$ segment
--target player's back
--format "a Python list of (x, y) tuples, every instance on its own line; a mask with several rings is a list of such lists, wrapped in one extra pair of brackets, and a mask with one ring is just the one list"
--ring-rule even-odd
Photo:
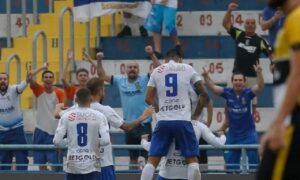
[(67, 172), (70, 171), (73, 173), (82, 173), (86, 171), (92, 172), (93, 171), (99, 171), (100, 167), (100, 140), (99, 140), (101, 124), (103, 124), (102, 120), (106, 122), (106, 119), (102, 113), (96, 111), (89, 108), (75, 108), (63, 116), (63, 120), (67, 120), (67, 135), (68, 143), (67, 166)]
[(159, 103), (159, 113), (157, 114), (158, 120), (186, 120), (190, 119), (191, 115), (191, 108), (189, 95), (189, 91), (190, 86), (200, 80), (200, 76), (198, 74), (190, 65), (182, 63), (178, 63), (171, 60), (171, 61), (156, 68), (152, 74), (149, 81), (148, 86), (152, 86), (156, 87)]

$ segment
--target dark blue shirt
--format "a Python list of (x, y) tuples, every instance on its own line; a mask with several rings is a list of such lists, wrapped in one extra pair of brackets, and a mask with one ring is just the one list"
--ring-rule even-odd
[(242, 93), (238, 96), (234, 91), (233, 88), (224, 88), (224, 92), (220, 95), (226, 100), (228, 115), (229, 126), (229, 130), (228, 132), (231, 137), (239, 138), (248, 136), (249, 135), (256, 131), (255, 128), (254, 120), (251, 111), (251, 100), (256, 96), (252, 91), (250, 88), (245, 88)]
[[(286, 16), (282, 16), (269, 28), (269, 33), (268, 40), (271, 47), (274, 47), (275, 39), (276, 41), (276, 36), (278, 32), (282, 27), (284, 23), (285, 17)], [(267, 21), (267, 20), (271, 19), (274, 15), (276, 11), (275, 9), (269, 7), (265, 7), (263, 11), (263, 20)]]

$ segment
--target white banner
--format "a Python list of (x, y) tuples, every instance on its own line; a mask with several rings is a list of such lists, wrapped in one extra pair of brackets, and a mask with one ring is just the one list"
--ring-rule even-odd
[[(178, 35), (183, 36), (197, 36), (214, 35), (212, 36), (221, 35), (228, 35), (228, 34), (222, 25), (223, 18), (226, 11), (192, 11), (194, 12), (181, 11), (177, 12), (176, 23)], [(246, 19), (250, 17), (256, 19), (256, 30), (257, 34), (262, 35), (267, 35), (267, 31), (264, 31), (261, 29), (260, 22), (262, 18), (261, 11), (233, 11), (231, 18), (234, 25), (235, 26), (241, 29), (244, 29), (244, 24)]]
[[(217, 83), (227, 83), (231, 77), (233, 66), (233, 59), (185, 59), (184, 62), (192, 65), (198, 73), (202, 74), (202, 67), (205, 67), (209, 72), (212, 79)], [(126, 73), (126, 64), (130, 60), (103, 60), (103, 66), (107, 74), (113, 75), (124, 74)], [(270, 61), (267, 59), (261, 59), (260, 62), (262, 66), (265, 83), (273, 83), (273, 78), (269, 68)], [(136, 62), (138, 62), (140, 67), (140, 73), (143, 74), (151, 72), (152, 68), (151, 60), (140, 60)], [(85, 68), (89, 71), (92, 76), (96, 76), (97, 72), (96, 73), (96, 68), (91, 67), (91, 65), (84, 61), (77, 61), (77, 68)]]
[[(22, 15), (20, 14), (12, 14), (11, 17), (11, 33), (12, 37), (15, 37), (22, 36), (22, 26), (23, 24), (22, 19)], [(7, 17), (5, 14), (1, 14), (0, 17), (0, 23), (1, 21), (0, 30), (0, 37), (7, 37), (7, 26), (8, 28), (7, 21)], [(33, 14), (27, 14), (26, 17), (26, 27), (30, 24), (31, 24), (33, 20), (32, 15)]]

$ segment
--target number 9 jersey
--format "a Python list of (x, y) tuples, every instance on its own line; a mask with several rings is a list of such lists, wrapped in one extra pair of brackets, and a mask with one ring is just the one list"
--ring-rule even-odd
[(201, 78), (197, 72), (193, 68), (193, 67), (187, 64), (174, 62), (175, 61), (171, 60), (167, 63), (161, 65), (154, 70), (151, 75), (149, 80), (148, 85), (149, 86), (156, 88), (157, 93), (158, 97), (159, 111), (157, 114), (157, 120), (186, 120), (190, 121), (191, 117), (191, 104), (189, 94), (189, 88), (197, 82), (201, 80)]

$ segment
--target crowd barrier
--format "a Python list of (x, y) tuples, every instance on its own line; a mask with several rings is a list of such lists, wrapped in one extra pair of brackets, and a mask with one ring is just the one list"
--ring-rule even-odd
[[(242, 174), (246, 174), (255, 172), (255, 170), (249, 169), (249, 165), (253, 166), (257, 166), (257, 163), (256, 165), (252, 164), (248, 164), (246, 151), (249, 150), (257, 150), (259, 146), (260, 145), (254, 144), (249, 144), (247, 145), (225, 145), (221, 147), (214, 147), (210, 145), (199, 145), (200, 149), (213, 150), (241, 150), (241, 157), (240, 170), (234, 172), (236, 172)], [(37, 145), (29, 144), (25, 145), (13, 144), (15, 145), (0, 144), (0, 151), (3, 150), (31, 150), (29, 151), (36, 150), (65, 150), (68, 148), (58, 148), (53, 145)], [(112, 145), (112, 146), (114, 150), (119, 149), (142, 149), (142, 145)], [(52, 166), (57, 166), (57, 172), (63, 172), (63, 168), (64, 164), (63, 160), (63, 156), (65, 156), (65, 153), (60, 153), (59, 161), (59, 164), (56, 164)], [(222, 173), (230, 172), (228, 170), (218, 168), (218, 170), (212, 170), (212, 169), (206, 172)], [(219, 166), (225, 167), (225, 164), (216, 163), (208, 163), (208, 165)], [(121, 164), (115, 163), (115, 166), (124, 166), (124, 164)], [(0, 164), (2, 166), (11, 166), (11, 164)], [(29, 166), (33, 166), (34, 165), (32, 164), (27, 165)], [(131, 164), (127, 164), (127, 166), (132, 166)], [(125, 172), (130, 172), (129, 170), (127, 171), (122, 171)], [(37, 166), (36, 163), (34, 166)]]

